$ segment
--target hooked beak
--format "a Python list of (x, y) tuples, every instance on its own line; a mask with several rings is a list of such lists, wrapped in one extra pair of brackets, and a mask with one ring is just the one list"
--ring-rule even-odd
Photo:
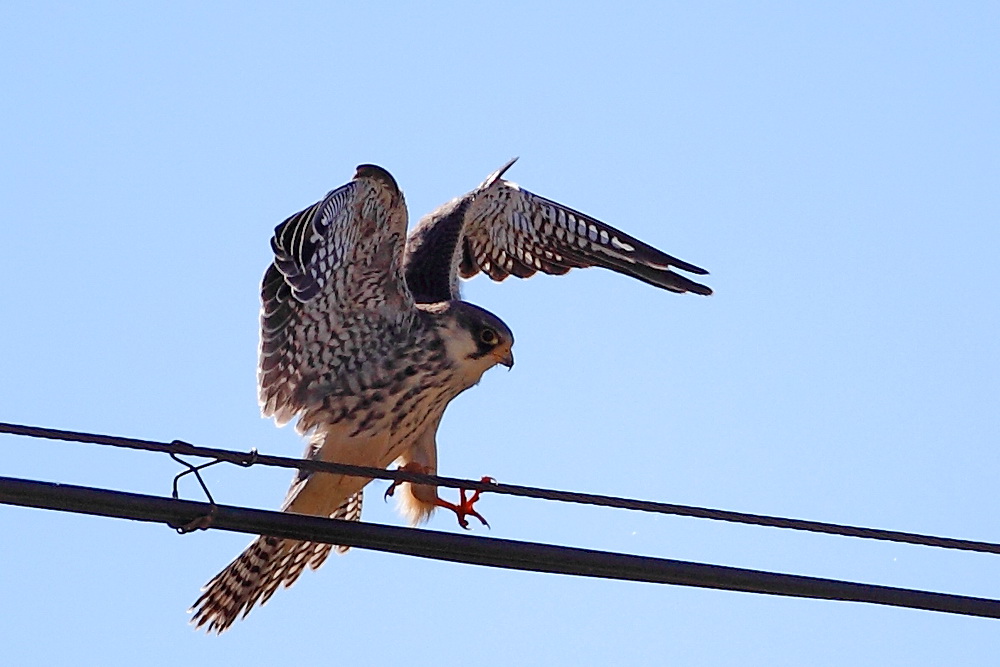
[(514, 364), (514, 360), (512, 351), (509, 348), (504, 356), (495, 355), (498, 364), (505, 366), (506, 368), (511, 369)]

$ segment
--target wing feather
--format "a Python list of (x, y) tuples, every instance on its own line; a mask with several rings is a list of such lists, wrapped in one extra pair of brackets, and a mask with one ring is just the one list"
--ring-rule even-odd
[(677, 269), (699, 275), (707, 274), (706, 270), (669, 255), (609, 225), (576, 210), (530, 192), (500, 176), (512, 163), (508, 163), (469, 195), (470, 200), (465, 211), (461, 253), (458, 271), (462, 278), (469, 278), (481, 271), (497, 282), (511, 275), (526, 278), (537, 272), (560, 275), (572, 268), (600, 266), (674, 292), (692, 292), (704, 295), (712, 294), (711, 289), (670, 270)]
[(361, 165), (352, 181), (330, 192), (324, 199), (290, 217), (276, 227), (271, 243), (275, 258), (265, 273), (261, 287), (261, 331), (258, 373), (259, 399), (263, 415), (285, 424), (308, 405), (309, 385), (317, 381), (317, 375), (337, 354), (338, 345), (348, 344), (349, 327), (376, 319), (400, 321), (413, 315), (413, 298), (401, 274), (407, 220), (405, 201), (393, 178), (383, 169), (370, 165)]
[(669, 255), (609, 225), (578, 211), (530, 192), (502, 178), (516, 158), (493, 173), (475, 190), (444, 205), (420, 220), (407, 240), (405, 278), (417, 302), (427, 303), (460, 298), (458, 278), (471, 278), (481, 271), (497, 282), (511, 275), (525, 279), (539, 272), (560, 276), (573, 268), (597, 266), (606, 268), (673, 292), (691, 292), (704, 295), (712, 294), (711, 289), (678, 273), (674, 269), (700, 275), (708, 274), (704, 269)]

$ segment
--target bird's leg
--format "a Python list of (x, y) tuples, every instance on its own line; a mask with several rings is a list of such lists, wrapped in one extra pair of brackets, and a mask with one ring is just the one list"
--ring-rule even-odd
[[(469, 523), (466, 517), (471, 516), (476, 517), (484, 526), (489, 527), (489, 523), (485, 519), (479, 512), (474, 509), (474, 505), (479, 499), (481, 494), (481, 490), (475, 490), (470, 497), (467, 497), (467, 490), (459, 488), (460, 500), (459, 504), (453, 504), (438, 497), (435, 502), (436, 506), (446, 508), (456, 513), (457, 519), (460, 526), (465, 529), (469, 530)], [(490, 477), (483, 477), (480, 482), (487, 483), (495, 483), (496, 480)]]
[[(466, 517), (471, 516), (475, 517), (484, 525), (489, 527), (489, 523), (479, 512), (474, 509), (474, 504), (480, 499), (481, 490), (475, 490), (471, 496), (467, 496), (469, 490), (459, 488), (460, 500), (458, 504), (452, 503), (442, 499), (436, 493), (433, 503), (436, 507), (442, 507), (455, 512), (459, 524), (462, 528), (469, 529), (469, 523)], [(432, 474), (431, 468), (419, 463), (411, 461), (396, 469), (419, 474)], [(394, 495), (396, 487), (405, 482), (395, 479), (386, 491), (384, 496), (385, 500)], [(484, 483), (496, 483), (495, 479), (487, 476), (480, 479)]]

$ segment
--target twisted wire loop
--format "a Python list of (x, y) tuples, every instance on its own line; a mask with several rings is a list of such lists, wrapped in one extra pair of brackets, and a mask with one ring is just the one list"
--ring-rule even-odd
[[(243, 467), (250, 467), (257, 463), (258, 453), (257, 448), (252, 448), (246, 455), (245, 459), (228, 461), (217, 457), (210, 461), (199, 465), (194, 465), (184, 459), (175, 451), (168, 452), (170, 458), (188, 468), (177, 474), (173, 479), (171, 495), (174, 500), (179, 500), (179, 480), (186, 475), (193, 474), (198, 482), (208, 501), (210, 509), (207, 513), (181, 525), (170, 524), (179, 534), (184, 534), (198, 530), (207, 530), (211, 525), (217, 513), (218, 506), (200, 472), (205, 469), (214, 465), (225, 462), (230, 462)], [(197, 448), (196, 446), (181, 440), (175, 440), (170, 443), (172, 447), (180, 449)]]
[[(198, 482), (208, 501), (209, 509), (206, 513), (182, 524), (168, 524), (180, 534), (184, 534), (198, 530), (205, 530), (210, 527), (217, 512), (217, 505), (206, 483), (201, 475), (202, 470), (222, 462), (219, 458), (199, 465), (195, 465), (183, 459), (175, 452), (169, 452), (169, 457), (187, 468), (175, 476), (173, 480), (171, 497), (175, 500), (179, 500), (179, 482), (181, 478), (192, 473)], [(175, 441), (171, 445), (181, 442)]]
[[(168, 453), (176, 460), (190, 468), (175, 477), (175, 491), (177, 479), (187, 474), (194, 474), (211, 500), (207, 487), (198, 471), (222, 461), (246, 467), (261, 465), (340, 474), (516, 496), (530, 498), (707, 519), (820, 533), (986, 553), (1000, 554), (1000, 544), (987, 542), (933, 536), (907, 532), (868, 528), (807, 520), (786, 518), (601, 495), (505, 484), (491, 481), (454, 478), (418, 473), (407, 470), (394, 470), (260, 454), (255, 448), (245, 452), (203, 447), (178, 440), (169, 443), (53, 429), (0, 422), (0, 432), (21, 436), (97, 444)], [(213, 459), (209, 463), (194, 467), (176, 456), (191, 456)]]

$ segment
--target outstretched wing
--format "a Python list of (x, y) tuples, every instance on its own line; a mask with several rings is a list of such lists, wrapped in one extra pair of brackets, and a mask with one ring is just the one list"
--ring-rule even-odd
[(573, 209), (520, 188), (517, 184), (500, 178), (512, 161), (488, 179), (475, 191), (466, 214), (463, 253), (460, 264), (460, 276), (468, 278), (481, 271), (497, 282), (511, 275), (528, 278), (537, 271), (559, 275), (572, 268), (599, 266), (642, 280), (650, 284), (678, 293), (689, 292), (705, 295), (711, 294), (711, 289), (673, 271), (677, 269), (699, 275), (707, 274), (706, 270), (671, 256), (613, 227)]
[(420, 221), (408, 239), (406, 277), (417, 301), (432, 301), (458, 297), (458, 276), (469, 278), (481, 271), (498, 282), (511, 275), (526, 278), (538, 272), (561, 275), (573, 268), (599, 266), (633, 277), (658, 287), (680, 293), (712, 294), (711, 289), (671, 270), (676, 269), (700, 275), (708, 274), (706, 270), (666, 254), (613, 227), (573, 209), (532, 193), (501, 177), (516, 160), (512, 160), (491, 175), (475, 190), (446, 204)]
[(308, 406), (310, 385), (322, 381), (323, 373), (337, 363), (339, 347), (349, 344), (359, 323), (381, 320), (401, 321), (412, 316), (413, 300), (401, 273), (407, 220), (404, 197), (390, 174), (378, 166), (360, 165), (352, 182), (330, 192), (324, 199), (294, 215), (276, 227), (271, 243), (275, 256), (262, 281), (261, 335), (258, 374), (259, 399), (264, 417), (273, 416), (280, 426)]

